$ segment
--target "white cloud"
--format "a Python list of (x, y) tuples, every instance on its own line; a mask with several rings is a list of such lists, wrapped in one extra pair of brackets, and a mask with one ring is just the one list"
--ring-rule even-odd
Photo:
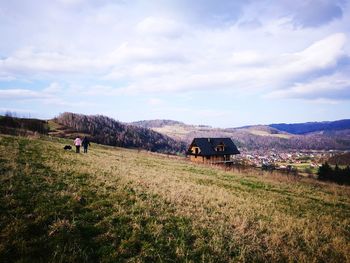
[(3, 76), (0, 72), (0, 81), (4, 81), (4, 82), (6, 81), (7, 82), (15, 80), (15, 77), (11, 76), (7, 74), (3, 74)]
[(181, 24), (171, 19), (159, 17), (155, 17), (151, 16), (146, 18), (139, 23), (137, 25), (137, 30), (142, 34), (147, 37), (147, 36), (151, 35), (163, 37), (171, 37), (169, 38), (179, 37), (184, 33), (185, 29), (184, 25)]
[[(63, 98), (68, 95), (77, 94), (82, 96), (82, 100), (87, 101), (92, 97), (113, 96), (117, 99), (121, 95), (133, 95), (141, 97), (131, 101), (143, 101), (170, 93), (180, 102), (179, 94), (186, 96), (201, 95), (210, 109), (211, 96), (219, 93), (234, 98), (238, 95), (249, 93), (258, 102), (265, 93), (274, 98), (304, 98), (320, 102), (336, 101), (338, 96), (348, 100), (345, 86), (332, 92), (331, 86), (339, 80), (346, 80), (346, 57), (350, 56), (349, 34), (350, 6), (341, 1), (324, 0), (317, 6), (314, 1), (258, 1), (233, 1), (225, 0), (219, 3), (214, 1), (113, 1), (107, 0), (97, 1), (63, 0), (45, 2), (12, 0), (0, 4), (0, 30), (2, 37), (0, 44), (0, 66), (1, 98), (47, 100), (63, 105), (71, 103)], [(31, 82), (32, 89), (22, 86), (27, 81)], [(51, 83), (41, 90), (37, 90), (43, 83)], [(9, 86), (25, 88), (10, 91)], [(158, 102), (150, 100), (151, 105)], [(68, 83), (64, 87), (59, 83)]]
[(93, 85), (91, 86), (72, 86), (70, 87), (70, 91), (74, 94), (82, 96), (114, 96), (119, 95), (122, 93), (116, 88), (114, 88), (110, 86), (102, 85)]
[(26, 89), (2, 89), (4, 90), (0, 90), (0, 99), (13, 100), (21, 100), (46, 99), (50, 98), (50, 95), (40, 92), (30, 90)]
[(336, 105), (340, 104), (341, 100), (339, 99), (334, 99), (320, 98), (316, 98), (318, 99), (313, 99), (308, 101), (309, 103), (316, 104), (321, 104), (332, 105)]
[[(316, 42), (302, 50), (292, 53), (286, 53), (279, 55), (267, 55), (253, 51), (245, 51), (230, 53), (228, 49), (226, 57), (224, 51), (220, 54), (207, 55), (205, 51), (190, 55), (187, 62), (179, 64), (169, 63), (140, 63), (136, 62), (128, 64), (121, 69), (117, 70), (117, 77), (128, 76), (131, 80), (130, 84), (119, 90), (130, 94), (149, 92), (168, 92), (208, 90), (216, 90), (225, 89), (234, 91), (249, 92), (259, 90), (278, 89), (284, 86), (288, 83), (303, 76), (320, 70), (333, 68), (339, 60), (344, 55), (343, 48), (346, 40), (344, 34), (339, 33), (327, 37)], [(209, 56), (214, 56), (211, 60)], [(210, 59), (204, 60), (205, 57)]]
[(58, 83), (56, 82), (52, 82), (47, 88), (43, 89), (43, 92), (46, 93), (50, 94), (55, 93), (57, 93), (63, 91), (63, 87)]
[(345, 74), (335, 73), (335, 74), (314, 79), (308, 82), (304, 83), (297, 83), (291, 87), (284, 90), (280, 90), (276, 91), (270, 93), (267, 97), (272, 98), (285, 98), (294, 99), (292, 98), (314, 100), (320, 102), (333, 102), (337, 100), (350, 99), (350, 78), (349, 74)]
[(170, 61), (175, 61), (175, 62), (184, 60), (183, 52), (171, 46), (163, 46), (157, 41), (149, 43), (142, 43), (133, 44), (126, 42), (124, 43), (113, 52), (107, 56), (110, 60), (111, 64), (112, 63), (118, 64), (126, 62), (141, 62), (148, 61), (166, 63)]
[(36, 52), (31, 49), (24, 49), (15, 53), (13, 56), (0, 60), (0, 72), (6, 72), (10, 74), (14, 74), (19, 76), (32, 74), (37, 75), (48, 73), (54, 74), (59, 73), (77, 73), (82, 74), (90, 71), (93, 69), (98, 69), (99, 63), (89, 58), (85, 58), (70, 56), (62, 54), (55, 52)]
[(234, 52), (232, 55), (231, 60), (232, 64), (237, 65), (255, 65), (261, 62), (266, 62), (266, 58), (261, 54), (253, 50), (246, 50), (248, 51), (242, 50), (244, 51)]
[(80, 4), (84, 2), (84, 0), (59, 0), (57, 1), (63, 4), (68, 6)]
[(295, 25), (300, 25), (306, 27), (316, 27), (328, 23), (334, 19), (342, 17), (343, 11), (341, 5), (342, 1), (332, 0), (324, 0), (320, 1), (316, 0), (311, 0), (307, 1), (303, 1), (296, 9), (293, 18)]
[(76, 100), (77, 96), (76, 95), (71, 97), (66, 98), (62, 92), (65, 89), (58, 83), (53, 82), (47, 87), (40, 90), (33, 90), (24, 88), (0, 89), (0, 100), (7, 101), (12, 101), (15, 103), (16, 101), (27, 102), (32, 102), (39, 103), (45, 105), (51, 105), (67, 107), (78, 107), (91, 106), (94, 104), (83, 101), (80, 99)]
[(147, 100), (147, 103), (152, 106), (158, 106), (163, 104), (164, 102), (164, 101), (158, 98), (151, 98)]
[[(299, 79), (307, 74), (320, 70), (332, 68), (345, 54), (343, 48), (346, 43), (346, 37), (344, 33), (338, 33), (330, 35), (307, 46), (303, 49), (293, 52), (278, 54), (272, 54), (264, 53), (260, 50), (232, 48), (226, 45), (227, 40), (233, 40), (235, 37), (227, 39), (227, 35), (233, 32), (240, 32), (239, 29), (226, 28), (220, 35), (215, 31), (199, 31), (195, 34), (177, 40), (161, 39), (156, 41), (152, 39), (142, 42), (137, 41), (125, 42), (111, 52), (97, 56), (75, 56), (53, 52), (37, 52), (32, 49), (23, 49), (17, 52), (13, 56), (0, 60), (0, 71), (11, 75), (22, 74), (26, 76), (41, 76), (67, 74), (71, 74), (83, 76), (89, 74), (107, 80), (124, 80), (125, 85), (117, 89), (104, 85), (91, 86), (88, 90), (81, 91), (85, 94), (113, 95), (122, 94), (138, 94), (144, 92), (168, 92), (214, 90), (225, 90), (245, 92), (254, 92), (258, 90), (280, 89), (295, 79)], [(153, 23), (154, 18), (149, 18), (141, 23), (143, 31)], [(199, 42), (203, 34), (207, 38), (214, 40), (214, 42), (209, 41)], [(59, 92), (60, 87), (53, 83), (51, 88)], [(201, 44), (198, 48), (191, 43), (193, 42)]]
[(290, 55), (286, 55), (283, 62), (287, 71), (296, 72), (305, 72), (319, 68), (321, 69), (327, 67), (334, 66), (337, 62), (339, 58), (344, 55), (343, 48), (346, 42), (346, 38), (345, 34), (341, 33), (336, 33), (316, 42), (309, 47), (302, 51)]

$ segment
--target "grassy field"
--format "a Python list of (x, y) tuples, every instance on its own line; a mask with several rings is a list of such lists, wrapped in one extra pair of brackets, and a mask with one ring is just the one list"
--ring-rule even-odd
[(321, 183), (313, 180), (266, 174), (245, 174), (237, 172), (227, 172), (221, 169), (192, 164), (183, 159), (173, 158), (136, 151), (93, 144), (88, 154), (76, 154), (72, 151), (66, 152), (62, 149), (67, 140), (45, 137), (40, 139), (6, 136), (0, 135), (0, 262), (277, 262), (350, 262), (350, 187)]
[(290, 165), (293, 168), (297, 169), (299, 175), (302, 176), (311, 176), (316, 178), (317, 177), (318, 167), (312, 166), (312, 164), (311, 162), (303, 163), (296, 163), (282, 162), (278, 162), (280, 163), (276, 163), (280, 166), (286, 166)]
[(292, 137), (293, 136), (289, 134), (277, 133), (271, 133), (267, 131), (263, 130), (255, 129), (250, 128), (252, 129), (246, 129), (248, 132), (254, 135), (263, 136), (268, 136), (275, 137), (279, 138), (288, 139)]

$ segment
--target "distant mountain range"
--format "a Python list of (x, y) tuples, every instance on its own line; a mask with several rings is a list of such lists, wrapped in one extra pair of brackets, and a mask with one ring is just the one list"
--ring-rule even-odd
[(343, 120), (331, 122), (318, 122), (291, 124), (256, 125), (234, 128), (214, 128), (207, 126), (188, 125), (181, 122), (166, 120), (152, 120), (148, 121), (142, 121), (131, 123), (140, 127), (146, 127), (175, 139), (183, 141), (188, 144), (196, 137), (231, 137), (241, 150), (265, 150), (274, 149), (279, 150), (298, 149), (331, 150), (329, 149), (342, 150), (350, 150), (350, 120)]
[(255, 125), (236, 128), (215, 128), (204, 125), (189, 125), (182, 122), (170, 120), (149, 120), (130, 123), (123, 123), (102, 115), (86, 115), (71, 113), (64, 113), (49, 121), (30, 119), (25, 119), (6, 117), (0, 117), (0, 132), (23, 135), (37, 132), (67, 138), (73, 138), (78, 135), (83, 136), (89, 136), (93, 142), (115, 146), (144, 149), (152, 151), (167, 153), (184, 153), (194, 137), (228, 137), (232, 139), (241, 151), (267, 151), (272, 149), (279, 150), (350, 150), (350, 120), (342, 120), (331, 122), (316, 122), (288, 124)]
[(269, 126), (278, 130), (287, 132), (293, 134), (304, 134), (316, 132), (334, 131), (341, 130), (350, 129), (350, 121), (349, 119), (346, 119), (342, 120), (335, 121), (319, 122), (311, 122), (303, 123), (287, 124), (283, 123), (277, 124), (270, 124)]

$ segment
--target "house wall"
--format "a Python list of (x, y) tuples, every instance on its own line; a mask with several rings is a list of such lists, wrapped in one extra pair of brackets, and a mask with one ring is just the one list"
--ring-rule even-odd
[(190, 157), (190, 161), (198, 163), (206, 163), (210, 164), (211, 163), (220, 162), (224, 161), (224, 156), (210, 156), (208, 160), (207, 157), (202, 156), (198, 156), (192, 155)]
[(204, 163), (212, 163), (224, 161), (224, 157), (222, 156), (210, 156), (210, 157), (209, 161), (208, 159), (204, 160), (207, 161)]
[(206, 159), (202, 156), (198, 156), (192, 155), (191, 154), (190, 159), (193, 163), (194, 162), (200, 163), (204, 163), (204, 159)]

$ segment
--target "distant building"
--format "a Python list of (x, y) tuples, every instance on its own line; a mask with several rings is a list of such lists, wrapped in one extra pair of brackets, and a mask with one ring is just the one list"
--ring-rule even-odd
[(186, 154), (189, 155), (191, 161), (201, 163), (208, 163), (212, 164), (217, 163), (223, 163), (232, 162), (231, 157), (233, 155), (240, 154), (236, 146), (230, 138), (194, 138)]

